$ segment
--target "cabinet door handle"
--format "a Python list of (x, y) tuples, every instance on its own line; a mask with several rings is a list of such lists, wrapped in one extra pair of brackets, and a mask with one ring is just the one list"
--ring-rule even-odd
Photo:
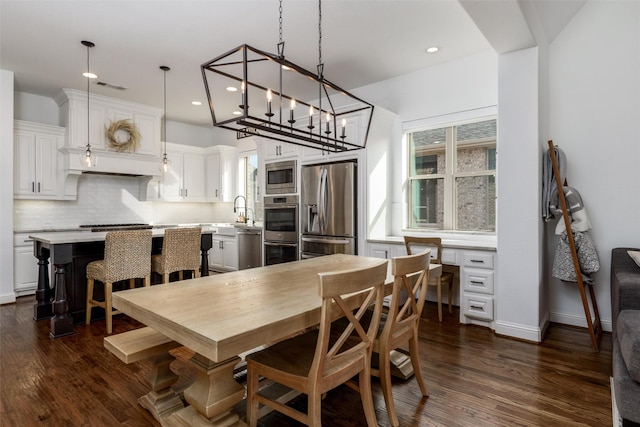
[(35, 182), (32, 182), (32, 193), (35, 193)]
[(188, 193), (187, 195), (188, 191), (187, 189), (183, 190), (185, 191), (185, 197), (187, 197)]
[(42, 183), (38, 182), (38, 187), (37, 185), (38, 189), (38, 193), (42, 192), (41, 191), (41, 184)]
[(470, 262), (475, 263), (484, 263), (484, 260), (479, 260), (471, 259)]
[(218, 197), (219, 191), (220, 190), (216, 189), (215, 194), (216, 197)]
[(485, 283), (483, 281), (471, 280), (470, 279), (470, 283), (473, 284), (481, 285)]
[(484, 307), (476, 305), (470, 304), (470, 306), (469, 307), (473, 309), (484, 310)]
[(260, 186), (257, 186), (257, 194), (259, 197), (260, 193)]

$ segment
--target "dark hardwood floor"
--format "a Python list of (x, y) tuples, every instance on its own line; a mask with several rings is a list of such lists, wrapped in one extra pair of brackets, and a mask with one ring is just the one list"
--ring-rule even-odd
[[(394, 394), (401, 426), (612, 426), (609, 378), (611, 371), (611, 334), (604, 333), (599, 354), (592, 352), (588, 332), (584, 329), (552, 324), (543, 343), (539, 345), (497, 336), (485, 327), (459, 325), (456, 315), (445, 314), (443, 323), (438, 323), (435, 304), (428, 304), (421, 328), (421, 344), (422, 362), (430, 396), (422, 400), (415, 380), (395, 381)], [(138, 404), (136, 399), (149, 391), (143, 378), (150, 366), (147, 361), (126, 365), (103, 348), (102, 341), (105, 331), (105, 321), (97, 321), (88, 326), (77, 324), (74, 335), (55, 339), (49, 337), (49, 322), (32, 320), (34, 297), (22, 297), (14, 304), (0, 306), (0, 426), (155, 426), (159, 424)], [(323, 426), (360, 426), (365, 424), (358, 394), (344, 386), (329, 393), (323, 403)], [(193, 372), (187, 361), (191, 353), (183, 348), (172, 351), (178, 358), (171, 366), (181, 377), (178, 386), (185, 386), (193, 378)], [(373, 390), (379, 425), (389, 426), (379, 381), (373, 380)], [(300, 425), (275, 412), (260, 420), (260, 426), (295, 426)], [(114, 334), (141, 326), (124, 315), (114, 317)], [(304, 406), (304, 399), (299, 398), (293, 405)]]

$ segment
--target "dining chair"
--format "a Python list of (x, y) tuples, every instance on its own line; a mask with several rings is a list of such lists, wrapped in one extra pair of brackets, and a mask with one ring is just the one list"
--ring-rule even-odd
[[(423, 396), (428, 396), (428, 392), (421, 369), (418, 342), (418, 332), (421, 313), (426, 299), (430, 258), (430, 250), (429, 249), (416, 255), (411, 255), (392, 258), (391, 267), (394, 280), (390, 303), (386, 315), (383, 315), (384, 323), (382, 330), (374, 343), (373, 350), (378, 356), (378, 372), (372, 368), (372, 374), (380, 377), (381, 384), (388, 415), (392, 425), (398, 427), (399, 423), (392, 394), (391, 371), (391, 354), (392, 350), (399, 351), (399, 347), (409, 345), (409, 354), (415, 377), (417, 381)], [(406, 298), (406, 295), (414, 295), (414, 298)]]
[[(90, 324), (92, 307), (102, 307), (105, 311), (107, 334), (112, 334), (112, 316), (121, 312), (113, 309), (112, 302), (113, 283), (118, 281), (129, 280), (129, 288), (135, 288), (135, 278), (144, 278), (144, 286), (150, 286), (151, 264), (151, 254), (152, 234), (151, 230), (123, 230), (107, 232), (105, 242), (104, 259), (94, 261), (88, 264), (86, 270), (87, 284), (86, 307), (86, 325)], [(94, 281), (102, 282), (104, 286), (104, 301), (94, 299)]]
[[(259, 405), (263, 404), (309, 426), (321, 426), (321, 401), (323, 394), (359, 374), (359, 389), (368, 427), (377, 426), (371, 388), (371, 358), (372, 346), (377, 333), (384, 295), (383, 288), (387, 273), (387, 260), (380, 260), (370, 267), (336, 272), (318, 273), (319, 294), (322, 300), (319, 328), (292, 338), (247, 356), (247, 419), (250, 426), (255, 427), (257, 423)], [(258, 380), (262, 377), (307, 395), (308, 405), (306, 414), (260, 393)], [(332, 329), (332, 320), (343, 316), (347, 318), (346, 327), (339, 333)], [(362, 318), (372, 304), (374, 308), (372, 319), (368, 326), (361, 324)], [(352, 334), (356, 335), (358, 343), (354, 342)]]
[[(412, 247), (417, 249), (432, 248), (436, 249), (436, 256), (431, 258), (431, 263), (442, 264), (442, 245), (441, 238), (437, 237), (420, 237), (404, 236), (404, 240), (407, 254), (410, 255), (416, 252), (415, 249), (412, 253)], [(442, 274), (429, 281), (429, 285), (433, 285), (437, 286), (438, 317), (440, 322), (442, 322), (442, 285), (444, 284), (448, 286), (448, 307), (449, 313), (452, 313), (453, 288), (454, 276), (452, 272), (442, 272)]]
[(152, 255), (151, 260), (151, 271), (160, 274), (163, 278), (162, 283), (169, 283), (170, 274), (174, 272), (178, 272), (179, 280), (183, 280), (183, 271), (191, 271), (194, 278), (200, 277), (200, 261), (201, 231), (201, 227), (191, 227), (187, 228), (170, 228), (165, 230), (163, 240), (161, 254)]

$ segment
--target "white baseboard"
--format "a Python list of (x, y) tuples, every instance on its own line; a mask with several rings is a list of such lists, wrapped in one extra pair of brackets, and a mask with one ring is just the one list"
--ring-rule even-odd
[[(584, 314), (580, 315), (573, 314), (569, 313), (564, 313), (552, 312), (550, 315), (550, 319), (552, 322), (570, 325), (580, 327), (587, 328), (587, 323)], [(605, 331), (612, 332), (612, 322), (608, 320), (601, 320), (602, 328)]]
[(501, 321), (495, 321), (495, 333), (497, 334), (534, 342), (538, 343), (542, 341), (543, 332), (540, 327), (533, 327), (525, 325), (505, 322)]
[(15, 303), (16, 301), (16, 296), (14, 292), (9, 292), (11, 293), (0, 294), (0, 305), (4, 304)]

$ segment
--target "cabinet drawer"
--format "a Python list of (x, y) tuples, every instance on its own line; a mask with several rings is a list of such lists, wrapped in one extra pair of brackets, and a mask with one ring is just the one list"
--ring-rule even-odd
[(463, 266), (468, 267), (494, 269), (494, 257), (493, 253), (482, 252), (476, 251), (478, 252), (465, 251), (463, 255)]
[(473, 295), (464, 293), (462, 299), (461, 309), (463, 310), (463, 314), (467, 317), (489, 321), (493, 320), (493, 298), (491, 297), (477, 295)]
[[(443, 248), (442, 253), (442, 264), (458, 265), (457, 258), (458, 253), (455, 249)], [(432, 250), (432, 256), (436, 251), (437, 250)]]
[(464, 268), (462, 281), (463, 290), (466, 292), (475, 292), (492, 295), (494, 291), (494, 272), (487, 270), (471, 268)]

